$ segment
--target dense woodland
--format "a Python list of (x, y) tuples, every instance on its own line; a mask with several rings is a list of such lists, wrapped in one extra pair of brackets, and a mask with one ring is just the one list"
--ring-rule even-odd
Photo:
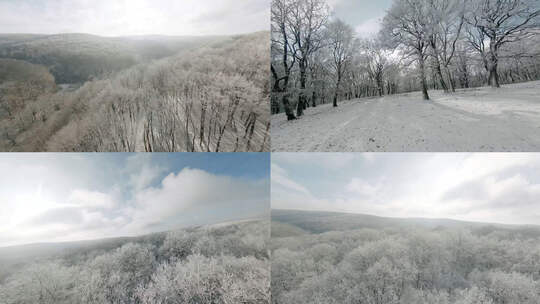
[(41, 245), (31, 246), (35, 252), (29, 254), (27, 245), (19, 248), (23, 255), (13, 261), (17, 248), (0, 248), (0, 264), (11, 263), (12, 267), (0, 270), (0, 304), (52, 303), (146, 303), (150, 304), (179, 303), (246, 303), (261, 304), (270, 302), (270, 267), (267, 248), (270, 224), (266, 221), (252, 221), (193, 228), (132, 238), (95, 241), (88, 243)]
[(261, 32), (243, 36), (195, 38), (187, 40), (158, 37), (149, 37), (108, 39), (84, 35), (58, 35), (37, 38), (33, 35), (0, 35), (0, 130), (0, 151), (118, 151), (122, 152), (141, 151), (153, 152), (196, 151), (269, 151), (269, 127), (268, 98), (270, 91), (268, 81), (268, 33)]
[(272, 266), (272, 303), (310, 303), (423, 304), (507, 304), (512, 303), (531, 304), (540, 302), (540, 227), (530, 227), (495, 225), (442, 220), (379, 218), (372, 216), (319, 212), (272, 210), (271, 260)]
[(353, 27), (332, 15), (325, 0), (272, 0), (272, 90), (271, 101), (273, 114), (284, 112), (289, 120), (299, 117), (307, 107), (330, 102), (335, 106), (342, 100), (417, 91), (422, 91), (424, 100), (430, 99), (428, 89), (438, 89), (450, 94), (457, 89), (490, 85), (494, 88), (504, 84), (540, 79), (540, 2), (536, 0), (395, 0), (383, 19), (379, 33), (370, 38), (358, 37)]

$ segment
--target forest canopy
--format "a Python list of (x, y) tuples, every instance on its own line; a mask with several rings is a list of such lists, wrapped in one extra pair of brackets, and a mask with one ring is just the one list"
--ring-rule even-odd
[[(158, 60), (122, 65), (124, 61), (106, 53), (128, 55), (133, 51), (121, 51), (132, 47), (137, 50), (138, 41), (124, 41), (120, 44), (123, 48), (118, 50), (119, 41), (101, 40), (97, 45), (104, 49), (94, 50), (94, 44), (82, 44), (83, 53), (90, 50), (115, 63), (100, 61), (103, 66), (113, 70), (86, 73), (82, 78), (71, 78), (69, 84), (59, 84), (63, 76), (53, 67), (48, 72), (57, 77), (57, 85), (49, 83), (53, 88), (34, 90), (34, 94), (27, 96), (16, 90), (9, 91), (8, 102), (0, 103), (5, 110), (0, 112), (0, 125), (2, 129), (0, 136), (0, 149), (6, 151), (109, 151), (126, 152), (143, 151), (152, 152), (201, 151), (215, 152), (230, 151), (269, 151), (269, 115), (266, 101), (269, 95), (267, 64), (268, 33), (261, 32), (248, 35), (200, 39), (185, 45), (176, 41), (165, 41), (162, 47), (165, 53), (178, 49), (177, 43), (183, 46), (181, 52)], [(49, 53), (40, 48), (43, 43), (38, 39), (28, 45), (37, 47), (37, 53), (48, 61), (54, 61), (53, 66), (71, 68), (84, 68), (86, 59), (69, 55), (61, 58), (74, 58), (74, 62), (56, 64), (56, 56), (64, 55), (50, 43), (44, 45), (54, 48)], [(51, 63), (22, 57), (31, 61), (47, 66)], [(90, 59), (88, 66), (100, 69)], [(25, 87), (26, 83), (16, 82), (17, 87)], [(4, 51), (10, 51), (16, 46), (4, 47)], [(22, 49), (27, 49), (27, 44), (23, 44)], [(21, 43), (11, 42), (18, 47)], [(4, 82), (1, 87), (9, 85)], [(117, 63), (123, 66), (116, 68)]]
[[(371, 217), (372, 223), (364, 225), (357, 220), (365, 216), (334, 213), (273, 210), (271, 247), (272, 265), (272, 303), (375, 303), (379, 304), (402, 303), (432, 304), (437, 303), (471, 304), (536, 303), (540, 300), (540, 227), (490, 225), (477, 223), (433, 221), (427, 223), (414, 219), (403, 220)], [(309, 230), (307, 222), (322, 224), (325, 230)], [(382, 225), (377, 227), (377, 218)]]
[[(259, 220), (198, 227), (148, 235), (127, 239), (113, 239), (88, 243), (74, 244), (71, 248), (52, 254), (35, 255), (33, 259), (11, 261), (12, 267), (8, 269), (0, 269), (0, 304), (29, 303), (146, 303), (150, 304), (165, 303), (251, 303), (258, 304), (269, 303), (270, 268), (267, 249), (269, 223), (265, 220)], [(0, 263), (5, 264), (4, 248), (0, 248)]]

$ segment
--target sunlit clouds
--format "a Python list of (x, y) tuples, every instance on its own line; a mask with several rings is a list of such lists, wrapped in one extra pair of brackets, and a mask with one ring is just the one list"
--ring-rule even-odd
[(253, 0), (247, 1), (225, 0), (207, 0), (203, 1), (193, 0), (116, 0), (112, 1), (104, 0), (87, 1), (83, 0), (60, 0), (56, 1), (40, 0), (0, 0), (0, 31), (4, 33), (27, 33), (46, 34), (69, 33), (86, 33), (105, 36), (158, 35), (219, 35), (238, 34), (264, 30), (269, 30), (269, 0)]
[(193, 225), (201, 225), (226, 221), (260, 217), (267, 214), (269, 205), (269, 157), (268, 153), (252, 154), (226, 154), (212, 156), (175, 153), (154, 155), (132, 154), (104, 155), (96, 154), (28, 154), (0, 155), (0, 171), (5, 173), (0, 177), (0, 246), (39, 242), (83, 240), (108, 237), (138, 235)]

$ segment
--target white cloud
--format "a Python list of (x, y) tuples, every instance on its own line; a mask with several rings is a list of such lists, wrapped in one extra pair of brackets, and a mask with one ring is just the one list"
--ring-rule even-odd
[(378, 33), (381, 28), (381, 24), (383, 16), (378, 16), (370, 19), (366, 20), (357, 26), (356, 26), (355, 30), (358, 34), (360, 37), (367, 38), (372, 38)]
[(13, 154), (0, 156), (0, 172), (11, 172), (9, 177), (5, 174), (0, 176), (0, 247), (27, 243), (68, 241), (120, 236), (139, 235), (157, 231), (165, 231), (186, 226), (257, 217), (269, 211), (269, 180), (250, 177), (243, 178), (223, 173), (219, 175), (203, 170), (186, 168), (183, 154), (157, 155), (127, 154), (87, 154), (83, 156), (54, 154), (24, 155)]
[(353, 178), (345, 187), (347, 191), (363, 196), (370, 197), (374, 197), (379, 194), (380, 188), (381, 190), (381, 185), (375, 185), (366, 181), (362, 179), (357, 178)]
[(151, 154), (135, 153), (127, 158), (126, 172), (129, 176), (129, 185), (136, 190), (140, 190), (145, 188), (155, 182), (160, 175), (166, 171), (164, 168), (152, 162), (152, 158)]
[(310, 166), (315, 163), (318, 166), (327, 169), (340, 169), (346, 167), (353, 162), (357, 160), (373, 161), (376, 157), (376, 153), (314, 153), (272, 153), (272, 159), (273, 163), (279, 163), (291, 165), (303, 165)]
[(81, 32), (109, 36), (158, 34), (171, 35), (212, 35), (243, 33), (269, 29), (269, 0), (253, 0), (247, 1), (225, 0), (179, 0), (96, 0), (92, 1), (82, 0), (59, 0), (55, 1), (41, 0), (18, 0), (16, 1), (0, 1), (0, 29), (4, 32), (18, 33), (23, 32), (40, 33)]
[(92, 191), (80, 189), (75, 189), (77, 190), (73, 190), (68, 198), (68, 203), (74, 206), (82, 208), (102, 208), (109, 209), (115, 207), (116, 203), (111, 195), (97, 191)]
[(297, 183), (288, 177), (288, 173), (283, 169), (276, 164), (272, 163), (271, 168), (272, 172), (271, 173), (273, 186), (281, 186), (294, 191), (300, 192), (305, 194), (309, 194), (309, 191), (304, 187), (298, 183)]
[(186, 168), (176, 174), (172, 173), (163, 179), (160, 186), (147, 188), (134, 194), (133, 224), (128, 229), (143, 229), (148, 226), (163, 223), (179, 214), (187, 214), (199, 209), (206, 208), (210, 210), (222, 208), (238, 208), (238, 216), (241, 217), (242, 208), (250, 209), (252, 206), (256, 209), (263, 209), (265, 204), (269, 204), (268, 185), (265, 181), (253, 181), (211, 174), (202, 170)]
[(339, 4), (339, 3), (343, 1), (341, 0), (326, 0), (327, 5), (332, 8)]
[(287, 184), (293, 184), (296, 188), (313, 190), (307, 193), (296, 191), (280, 186), (284, 183), (272, 177), (272, 208), (338, 211), (372, 214), (381, 216), (400, 217), (450, 218), (462, 220), (516, 224), (540, 224), (540, 157), (535, 154), (509, 153), (489, 153), (467, 154), (462, 153), (392, 154), (378, 155), (370, 162), (366, 162), (364, 158), (355, 158), (337, 170), (328, 172), (325, 158), (334, 158), (338, 156), (329, 153), (310, 158), (303, 163), (297, 162), (283, 162), (283, 158), (278, 158), (280, 166), (279, 171), (297, 172), (294, 176), (288, 176)]

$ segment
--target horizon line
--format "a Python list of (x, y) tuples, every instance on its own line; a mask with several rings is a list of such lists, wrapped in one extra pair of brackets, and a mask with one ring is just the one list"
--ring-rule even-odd
[(0, 245), (0, 250), (2, 249), (18, 247), (27, 246), (37, 245), (58, 244), (65, 244), (83, 242), (90, 242), (97, 241), (118, 239), (127, 238), (134, 238), (156, 234), (165, 233), (178, 230), (190, 229), (203, 227), (208, 226), (224, 224), (231, 224), (239, 223), (262, 220), (266, 220), (266, 216), (261, 214), (262, 215), (257, 215), (247, 218), (242, 218), (219, 221), (214, 222), (205, 224), (189, 224), (184, 226), (180, 226), (172, 229), (150, 232), (145, 233), (136, 235), (125, 235), (111, 236), (99, 238), (95, 238), (83, 239), (67, 241), (52, 241), (34, 242), (24, 243), (12, 245)]
[(458, 219), (447, 217), (431, 217), (397, 216), (385, 216), (367, 213), (354, 212), (346, 211), (324, 210), (300, 209), (278, 208), (271, 208), (271, 211), (275, 210), (278, 211), (291, 211), (314, 212), (321, 212), (334, 213), (356, 215), (363, 215), (382, 218), (399, 219), (416, 219), (439, 220), (448, 220), (460, 222), (464, 223), (481, 224), (497, 225), (508, 226), (530, 226), (540, 228), (540, 224), (516, 224), (497, 222), (489, 222), (468, 220)]
[(230, 37), (237, 36), (254, 34), (255, 33), (270, 32), (270, 30), (255, 30), (257, 31), (235, 33), (225, 34), (180, 34), (159, 34), (155, 33), (149, 34), (138, 34), (116, 35), (108, 35), (92, 33), (84, 32), (67, 32), (47, 33), (25, 32), (0, 32), (0, 35), (25, 35), (46, 36), (69, 35), (85, 35), (101, 37), (108, 38), (115, 38), (138, 37), (156, 36), (163, 37), (169, 37), (173, 38), (178, 37)]

